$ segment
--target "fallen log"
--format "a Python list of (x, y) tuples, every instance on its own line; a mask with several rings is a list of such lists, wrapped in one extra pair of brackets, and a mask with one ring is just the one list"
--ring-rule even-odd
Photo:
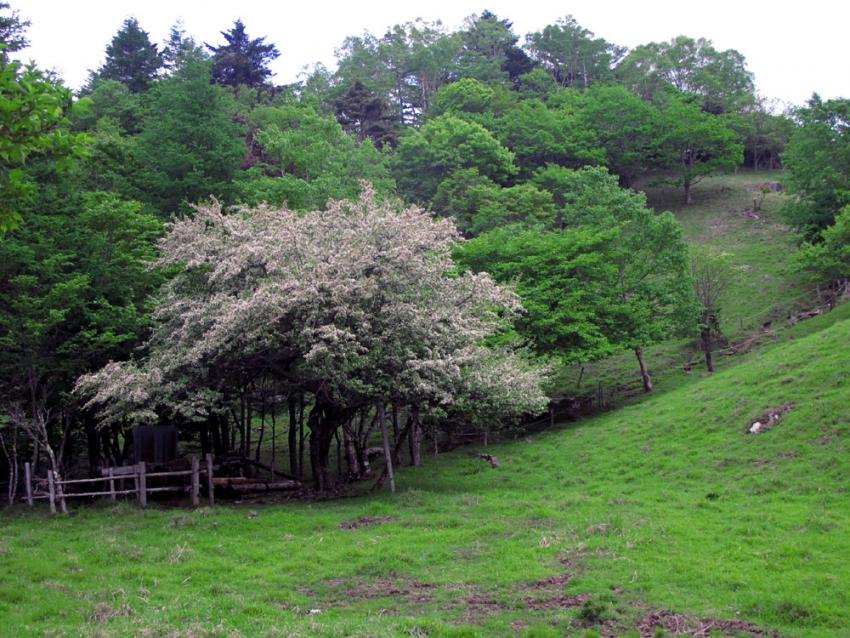
[(295, 490), (301, 488), (302, 484), (298, 481), (291, 480), (281, 481), (264, 481), (253, 478), (241, 477), (217, 477), (212, 481), (216, 487), (222, 487), (228, 490), (241, 493), (245, 492), (262, 491)]
[(253, 466), (258, 468), (269, 472), (275, 475), (292, 480), (297, 480), (297, 477), (291, 475), (272, 468), (271, 466), (262, 463), (251, 459), (245, 458), (245, 462)]
[(277, 481), (275, 482), (256, 482), (234, 483), (228, 486), (228, 489), (238, 493), (244, 493), (268, 491), (277, 491), (296, 490), (302, 487), (301, 483), (296, 481)]
[(257, 482), (257, 479), (245, 477), (214, 477), (213, 482), (214, 486), (228, 486), (235, 483), (253, 482)]

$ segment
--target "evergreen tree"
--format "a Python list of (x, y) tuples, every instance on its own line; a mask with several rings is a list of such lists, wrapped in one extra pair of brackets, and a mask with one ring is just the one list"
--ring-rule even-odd
[(139, 138), (139, 156), (144, 169), (138, 177), (139, 186), (145, 194), (145, 200), (153, 205), (164, 215), (176, 212), (188, 202), (194, 202), (214, 196), (227, 200), (234, 189), (233, 179), (245, 154), (244, 129), (232, 118), (236, 107), (232, 97), (220, 87), (211, 82), (209, 62), (197, 62), (182, 67), (171, 77), (163, 80), (152, 90), (150, 111), (158, 116), (147, 118)]
[(162, 51), (163, 66), (167, 69), (172, 72), (183, 65), (191, 61), (198, 61), (207, 59), (208, 55), (195, 41), (191, 36), (187, 36), (184, 27), (182, 20), (178, 20), (171, 28), (168, 39), (164, 43)]
[(220, 33), (227, 43), (219, 46), (206, 45), (213, 55), (213, 80), (219, 84), (232, 87), (243, 85), (255, 88), (261, 87), (273, 72), (267, 67), (269, 63), (279, 57), (280, 53), (274, 45), (265, 43), (265, 37), (250, 39), (241, 20), (237, 19), (232, 29)]
[[(7, 15), (0, 15), (0, 46), (2, 46), (2, 52), (0, 52), (0, 61), (6, 63), (8, 53), (15, 52), (27, 47), (29, 43), (25, 35), (25, 29), (31, 25), (28, 20), (21, 20), (18, 11), (12, 11)], [(0, 2), (0, 11), (5, 11), (11, 8), (8, 2)]]
[(106, 62), (93, 76), (89, 82), (89, 88), (93, 88), (97, 80), (104, 79), (116, 80), (127, 85), (131, 92), (138, 93), (146, 91), (164, 64), (156, 44), (151, 43), (148, 33), (140, 28), (138, 20), (134, 18), (127, 18), (106, 49)]
[(494, 13), (485, 10), (479, 17), (474, 15), (467, 19), (466, 29), (461, 32), (462, 47), (458, 56), (458, 73), (461, 78), (474, 78), (484, 82), (502, 83), (509, 78), (513, 80), (531, 69), (522, 53), (516, 45), (518, 38), (512, 31), (512, 23), (508, 20), (500, 19)]
[(337, 119), (346, 131), (357, 136), (359, 142), (364, 141), (367, 137), (372, 139), (377, 148), (382, 148), (387, 142), (393, 147), (397, 141), (397, 135), (393, 125), (393, 117), (389, 115), (386, 103), (382, 98), (365, 87), (358, 79), (347, 92), (335, 101), (335, 110)]

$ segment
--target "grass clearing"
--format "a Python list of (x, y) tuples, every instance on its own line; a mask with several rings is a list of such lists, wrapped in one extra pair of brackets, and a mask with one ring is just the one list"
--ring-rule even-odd
[[(850, 630), (850, 449), (850, 354), (848, 306), (794, 328), (799, 332), (750, 355), (739, 365), (608, 414), (487, 449), (501, 461), (498, 470), (471, 456), (469, 448), (427, 459), (423, 468), (399, 472), (399, 495), (366, 494), (336, 501), (140, 511), (133, 504), (75, 509), (69, 517), (50, 518), (42, 509), (11, 508), (0, 518), (0, 636), (500, 636), (625, 635), (653, 635), (652, 625), (683, 617), (690, 622), (725, 620), (726, 636), (760, 626), (790, 637), (840, 637)], [(794, 408), (764, 434), (745, 434), (751, 421), (789, 402)]]

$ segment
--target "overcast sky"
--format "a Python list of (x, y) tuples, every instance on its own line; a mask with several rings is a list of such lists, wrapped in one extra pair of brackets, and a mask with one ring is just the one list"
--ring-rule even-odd
[(80, 87), (90, 70), (103, 63), (104, 49), (125, 18), (134, 15), (156, 43), (165, 39), (172, 24), (181, 17), (188, 33), (201, 42), (220, 43), (220, 33), (241, 16), (251, 37), (266, 36), (283, 54), (272, 66), (277, 84), (293, 82), (305, 65), (320, 61), (333, 69), (335, 49), (345, 37), (368, 31), (381, 35), (388, 26), (420, 17), (428, 21), (441, 20), (451, 30), (461, 25), (464, 17), (487, 9), (514, 22), (514, 31), (521, 36), (538, 30), (570, 12), (583, 27), (611, 42), (630, 47), (647, 42), (665, 40), (681, 34), (711, 39), (719, 49), (735, 48), (744, 54), (762, 95), (790, 103), (802, 103), (815, 91), (824, 97), (850, 97), (850, 45), (847, 30), (850, 19), (850, 4), (845, 0), (809, 0), (804, 2), (743, 0), (608, 2), (601, 0), (550, 2), (531, 0), (433, 0), (420, 2), (314, 1), (291, 2), (174, 0), (169, 1), (89, 0), (10, 0), (12, 6), (33, 23), (29, 31), (31, 46), (21, 57), (35, 60), (41, 67), (56, 69), (70, 86)]

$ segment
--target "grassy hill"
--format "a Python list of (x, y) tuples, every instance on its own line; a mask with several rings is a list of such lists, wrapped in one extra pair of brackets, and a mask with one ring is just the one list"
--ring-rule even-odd
[[(720, 635), (746, 635), (757, 628), (776, 630), (783, 636), (846, 636), (850, 630), (850, 413), (850, 304), (798, 327), (742, 364), (632, 406), (535, 436), (487, 448), (501, 462), (498, 469), (472, 456), (469, 448), (428, 459), (423, 468), (400, 472), (398, 495), (369, 494), (337, 501), (140, 511), (131, 505), (77, 509), (67, 519), (21, 508), (5, 511), (0, 523), (0, 633), (5, 636), (448, 636), (677, 635), (674, 629), (720, 629)], [(787, 406), (780, 422), (762, 434), (747, 434), (750, 423)]]

